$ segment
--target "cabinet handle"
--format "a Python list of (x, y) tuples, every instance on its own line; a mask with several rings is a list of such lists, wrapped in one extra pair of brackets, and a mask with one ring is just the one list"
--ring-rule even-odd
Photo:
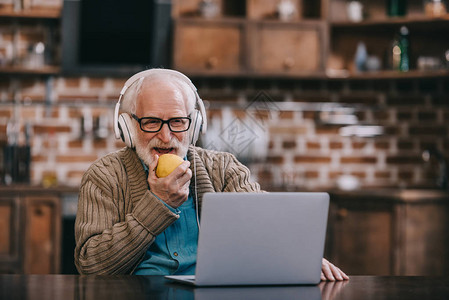
[(284, 68), (289, 70), (290, 69), (295, 65), (295, 60), (293, 58), (289, 57), (288, 57), (284, 59), (283, 64)]
[(213, 69), (217, 66), (218, 62), (218, 61), (217, 57), (209, 57), (206, 62), (206, 68), (209, 69)]
[(342, 208), (338, 209), (337, 213), (337, 217), (340, 219), (344, 219), (346, 218), (348, 214), (348, 210), (345, 208)]
[(34, 209), (34, 213), (36, 216), (40, 216), (44, 215), (44, 213), (41, 207), (37, 207)]

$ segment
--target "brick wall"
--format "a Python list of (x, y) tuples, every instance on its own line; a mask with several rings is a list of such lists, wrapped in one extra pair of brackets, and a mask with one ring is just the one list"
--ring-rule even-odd
[[(423, 150), (435, 146), (447, 155), (449, 148), (449, 92), (449, 79), (445, 78), (425, 79), (366, 81), (318, 80), (236, 80), (194, 79), (208, 108), (210, 133), (201, 139), (202, 145), (208, 148), (231, 151), (249, 166), (255, 179), (262, 183), (263, 187), (270, 190), (323, 189), (335, 187), (343, 175), (349, 175), (358, 180), (361, 187), (396, 187), (433, 186), (437, 172), (435, 164), (425, 164), (421, 157)], [(75, 186), (79, 184), (83, 171), (96, 159), (123, 146), (123, 142), (114, 140), (112, 128), (112, 115), (117, 96), (126, 79), (79, 77), (75, 78), (57, 77), (47, 81), (43, 78), (2, 77), (0, 88), (0, 139), (5, 145), (7, 123), (15, 116), (20, 117), (21, 131), (20, 142), (24, 141), (23, 129), (27, 122), (32, 128), (32, 184), (40, 184), (49, 176), (56, 176), (59, 184)], [(383, 133), (375, 137), (343, 136), (341, 129), (349, 125), (332, 121), (335, 116), (349, 117), (360, 125), (381, 126)], [(52, 101), (44, 101), (49, 93)]]
[[(3, 81), (0, 91), (2, 101), (0, 105), (0, 139), (5, 142), (7, 124), (15, 115), (20, 123), (21, 132), (20, 141), (24, 143), (24, 130), (25, 124), (30, 123), (32, 130), (32, 136), (31, 141), (32, 155), (31, 180), (33, 184), (40, 184), (46, 176), (56, 176), (58, 183), (75, 186), (79, 184), (82, 174), (91, 163), (103, 155), (123, 146), (121, 142), (114, 140), (112, 133), (112, 118), (115, 99), (126, 79), (64, 78), (60, 77), (51, 80), (14, 78)], [(45, 88), (47, 84), (51, 92), (51, 101), (44, 102), (48, 93)], [(15, 99), (16, 106), (11, 99)]]
[[(240, 93), (237, 102), (245, 102), (246, 114), (251, 114), (251, 103), (258, 98), (257, 94), (261, 88), (271, 101), (275, 101), (273, 111), (280, 110), (268, 117), (265, 123), (265, 130), (268, 136), (266, 159), (251, 159), (247, 162), (257, 178), (266, 188), (287, 190), (301, 188), (310, 189), (333, 188), (345, 177), (350, 176), (358, 181), (361, 187), (434, 187), (438, 169), (436, 162), (424, 163), (422, 156), (423, 151), (429, 148), (438, 148), (448, 159), (449, 147), (449, 126), (448, 121), (449, 113), (448, 78), (430, 78), (424, 79), (366, 81), (321, 80), (311, 81), (275, 81), (246, 85)], [(370, 126), (379, 126), (384, 131), (380, 135), (371, 137), (355, 136), (343, 136), (345, 125), (332, 123), (327, 115), (353, 117), (359, 125)], [(210, 106), (218, 105), (216, 100)]]

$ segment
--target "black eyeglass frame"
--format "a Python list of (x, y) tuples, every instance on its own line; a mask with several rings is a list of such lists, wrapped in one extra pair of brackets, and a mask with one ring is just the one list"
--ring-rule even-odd
[[(190, 117), (179, 117), (171, 118), (167, 120), (159, 119), (161, 118), (150, 117), (146, 117), (138, 118), (135, 114), (131, 114), (131, 115), (139, 124), (141, 130), (145, 132), (151, 133), (155, 133), (160, 131), (165, 123), (168, 127), (171, 132), (175, 132), (176, 133), (188, 131), (190, 128), (192, 120)], [(143, 129), (142, 124), (142, 120), (156, 120), (161, 122), (160, 128), (157, 130), (149, 130)], [(179, 119), (184, 120), (188, 120), (188, 125), (186, 129), (180, 130), (174, 130), (171, 128), (170, 123), (173, 120), (177, 120)]]

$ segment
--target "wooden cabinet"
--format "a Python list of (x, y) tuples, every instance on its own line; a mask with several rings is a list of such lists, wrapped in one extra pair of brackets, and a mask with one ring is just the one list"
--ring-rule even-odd
[(36, 191), (28, 189), (19, 190), (2, 188), (0, 200), (0, 273), (12, 273), (39, 274), (58, 273), (60, 269), (61, 249), (61, 217), (60, 198), (56, 192), (42, 190)]
[(449, 237), (447, 233), (449, 229), (449, 194), (437, 191), (376, 191), (371, 193), (363, 192), (350, 193), (340, 192), (331, 193), (331, 203), (328, 238), (326, 248), (326, 256), (346, 272), (353, 275), (445, 275), (449, 275)]
[(201, 1), (183, 1), (175, 2), (173, 6), (173, 15), (175, 20), (174, 41), (174, 68), (192, 75), (218, 74), (223, 75), (304, 75), (324, 73), (327, 44), (327, 27), (323, 17), (324, 11), (322, 1), (305, 1), (301, 0), (291, 1), (292, 7), (292, 15), (286, 20), (281, 18), (278, 12), (278, 0), (212, 1), (218, 8), (216, 15), (212, 17), (205, 17), (201, 11)]
[(393, 248), (393, 226), (394, 214), (393, 205), (386, 203), (367, 203), (363, 198), (358, 201), (344, 202), (332, 195), (332, 203), (330, 211), (331, 219), (329, 223), (330, 233), (331, 238), (327, 245), (331, 250), (329, 254), (330, 260), (346, 272), (353, 275), (366, 275), (371, 274), (384, 275), (393, 274), (393, 257), (391, 252)]
[(264, 73), (275, 74), (286, 73), (295, 74), (311, 72), (318, 72), (324, 69), (324, 49), (325, 41), (323, 24), (319, 22), (306, 22), (299, 24), (295, 23), (263, 22), (258, 22), (253, 25), (251, 34), (253, 50), (251, 54), (253, 70), (258, 73)]
[(6, 197), (2, 196), (0, 199), (0, 273), (18, 273), (20, 270), (20, 255), (19, 251), (21, 246), (19, 242), (20, 241), (19, 230), (20, 210), (19, 199), (14, 197)]
[(204, 72), (214, 72), (237, 73), (245, 68), (243, 60), (243, 52), (245, 48), (245, 41), (244, 37), (245, 33), (243, 23), (238, 21), (231, 21), (227, 20), (215, 22), (200, 22), (193, 20), (177, 20), (175, 24), (175, 46), (174, 62), (175, 68), (189, 72), (201, 71)]
[(24, 211), (25, 221), (23, 225), (24, 230), (23, 235), (24, 241), (23, 245), (24, 249), (24, 273), (28, 274), (41, 273), (58, 273), (60, 264), (61, 226), (61, 218), (59, 198), (51, 195), (46, 196), (27, 196), (23, 199), (25, 208)]
[[(350, 21), (348, 17), (347, 0), (321, 0), (317, 1), (295, 0), (287, 1), (292, 9), (291, 16), (284, 18), (280, 12), (278, 0), (214, 0), (210, 1), (194, 0), (173, 2), (173, 16), (175, 21), (174, 42), (174, 68), (194, 76), (222, 75), (294, 77), (375, 79), (382, 78), (411, 78), (447, 76), (449, 63), (445, 54), (449, 47), (449, 40), (445, 37), (449, 29), (449, 14), (438, 16), (426, 15), (423, 0), (409, 0), (406, 16), (388, 17), (386, 1), (361, 1), (363, 5), (363, 20), (359, 22)], [(393, 41), (403, 25), (408, 26), (410, 46), (409, 51), (410, 69), (407, 73), (392, 70), (391, 57)], [(356, 50), (361, 41), (365, 44), (370, 63), (370, 72), (358, 72), (354, 63)], [(203, 11), (206, 3), (216, 6), (215, 14), (209, 15)], [(429, 66), (429, 58), (440, 62), (438, 66)]]

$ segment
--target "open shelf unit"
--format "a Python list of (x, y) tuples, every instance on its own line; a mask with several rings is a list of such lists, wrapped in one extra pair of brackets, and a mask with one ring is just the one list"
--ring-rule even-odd
[[(2, 31), (3, 37), (13, 41), (13, 52), (12, 57), (7, 58), (3, 57), (4, 61), (0, 65), (0, 75), (41, 75), (43, 76), (56, 75), (60, 73), (60, 68), (55, 58), (55, 54), (58, 42), (59, 22), (61, 15), (61, 11), (59, 8), (43, 7), (34, 7), (17, 11), (10, 5), (0, 5), (0, 26), (2, 26)], [(38, 40), (43, 43), (45, 50), (45, 64), (32, 65), (26, 62), (30, 53), (26, 53), (32, 45), (26, 45), (24, 44), (22, 35), (30, 34), (29, 32), (37, 28), (41, 28), (39, 34), (34, 33), (34, 39)], [(6, 53), (5, 48), (0, 50)]]
[(37, 8), (17, 11), (11, 8), (1, 8), (0, 6), (0, 17), (5, 18), (27, 18), (50, 19), (59, 19), (61, 15), (61, 13), (60, 9)]
[[(423, 0), (408, 0), (407, 13), (403, 16), (388, 16), (386, 1), (360, 1), (364, 7), (364, 19), (359, 22), (353, 22), (348, 19), (347, 2), (343, 0), (330, 0), (329, 29), (330, 27), (329, 54), (327, 64), (328, 69), (346, 71), (350, 74), (349, 77), (362, 79), (393, 78), (440, 77), (448, 75), (449, 65), (448, 57), (449, 43), (448, 35), (449, 31), (449, 14), (437, 16), (430, 16), (425, 14)], [(408, 27), (409, 35), (409, 50), (410, 72), (397, 72), (392, 69), (392, 56), (394, 41), (397, 37), (402, 26)], [(355, 64), (355, 56), (357, 47), (361, 42), (366, 46), (367, 55), (381, 63), (378, 72), (357, 72)], [(430, 60), (436, 65), (426, 66), (418, 63), (419, 60)]]
[[(347, 18), (346, 0), (291, 0), (292, 10), (291, 17), (284, 21), (278, 8), (279, 0), (218, 0), (212, 1), (192, 0), (172, 1), (173, 33), (173, 60), (172, 67), (194, 76), (209, 76), (261, 78), (266, 77), (289, 78), (348, 78), (357, 79), (443, 77), (448, 75), (449, 64), (446, 60), (445, 53), (449, 48), (449, 14), (434, 17), (424, 14), (423, 0), (408, 0), (407, 15), (392, 17), (388, 16), (385, 1), (374, 1), (360, 0), (364, 7), (364, 19), (360, 22), (352, 22)], [(53, 34), (58, 27), (61, 14), (61, 9), (39, 7), (15, 12), (11, 6), (0, 5), (0, 24), (15, 24), (15, 29), (24, 26), (32, 26), (33, 22), (43, 24)], [(410, 33), (410, 64), (411, 68), (409, 72), (397, 72), (392, 70), (388, 63), (388, 52), (394, 38), (401, 26), (408, 26)], [(0, 66), (0, 74), (9, 74), (56, 75), (61, 73), (55, 58), (50, 64), (37, 69), (24, 67), (17, 62)], [(369, 55), (377, 57), (381, 63), (380, 71), (372, 72), (357, 72), (354, 65), (354, 56), (359, 42), (365, 43)], [(417, 60), (421, 56), (438, 58), (441, 62), (441, 68), (422, 70), (418, 69)], [(217, 11), (215, 16), (208, 18), (201, 3), (215, 3)], [(53, 48), (56, 39), (52, 38)]]

